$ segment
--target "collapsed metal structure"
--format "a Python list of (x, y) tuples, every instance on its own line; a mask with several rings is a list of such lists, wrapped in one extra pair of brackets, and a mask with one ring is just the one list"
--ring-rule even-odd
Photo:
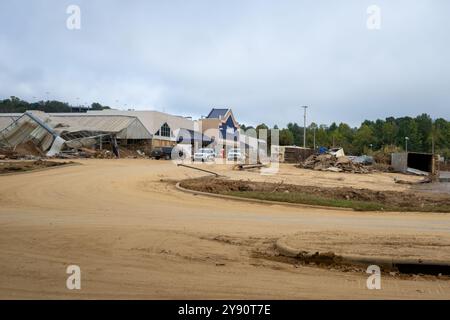
[(18, 146), (31, 143), (41, 155), (53, 156), (62, 152), (75, 149), (96, 147), (103, 148), (103, 145), (109, 145), (116, 156), (119, 156), (117, 139), (122, 139), (123, 141), (134, 140), (146, 140), (151, 139), (152, 135), (148, 132), (142, 124), (136, 117), (126, 116), (82, 116), (58, 115), (54, 116), (41, 112), (26, 112), (0, 132), (0, 148), (15, 151)]

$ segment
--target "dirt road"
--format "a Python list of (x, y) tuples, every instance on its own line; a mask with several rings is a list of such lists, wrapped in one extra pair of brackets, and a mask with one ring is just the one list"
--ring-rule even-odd
[[(300, 266), (263, 259), (256, 252), (270, 250), (276, 238), (304, 231), (336, 231), (344, 237), (357, 232), (376, 235), (425, 235), (448, 239), (450, 232), (450, 214), (359, 212), (287, 207), (279, 205), (272, 206), (221, 200), (178, 192), (170, 181), (201, 176), (191, 170), (174, 166), (171, 162), (143, 160), (93, 160), (79, 161), (83, 165), (58, 168), (45, 171), (0, 177), (0, 298), (140, 298), (160, 299), (253, 298), (288, 299), (333, 298), (354, 299), (407, 298), (450, 299), (450, 280), (433, 277), (414, 276), (405, 278), (383, 275), (381, 290), (367, 290), (366, 285), (367, 274), (358, 272), (345, 272), (309, 266)], [(82, 273), (82, 289), (70, 291), (66, 287), (66, 267), (71, 264), (79, 265)], [(442, 250), (450, 249), (443, 245)]]

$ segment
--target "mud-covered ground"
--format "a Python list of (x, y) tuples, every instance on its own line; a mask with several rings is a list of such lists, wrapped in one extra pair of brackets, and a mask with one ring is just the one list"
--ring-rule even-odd
[[(58, 167), (52, 170), (36, 171), (25, 174), (0, 176), (0, 298), (5, 299), (102, 299), (382, 299), (450, 299), (450, 281), (444, 278), (415, 275), (404, 278), (387, 274), (382, 276), (382, 290), (368, 290), (366, 284), (368, 275), (364, 270), (325, 268), (296, 262), (280, 261), (273, 249), (275, 241), (281, 237), (302, 233), (302, 243), (314, 243), (320, 233), (335, 232), (332, 239), (336, 244), (354, 242), (352, 250), (364, 251), (367, 242), (354, 240), (361, 233), (391, 239), (395, 236), (407, 235), (428, 236), (431, 258), (439, 258), (445, 248), (441, 239), (450, 235), (450, 214), (436, 213), (361, 212), (250, 203), (195, 195), (177, 190), (172, 182), (206, 175), (187, 168), (178, 167), (169, 161), (157, 161), (142, 159), (89, 159), (76, 161), (83, 165)], [(370, 186), (379, 177), (374, 175), (343, 175), (344, 181), (330, 180), (341, 176), (293, 168), (282, 167), (279, 175), (259, 179), (289, 179), (304, 182), (358, 184)], [(67, 290), (68, 265), (78, 265), (81, 270), (81, 290)], [(402, 185), (394, 185), (391, 176), (382, 174), (377, 188), (407, 188)], [(407, 247), (412, 238), (401, 238), (395, 245)], [(388, 247), (382, 242), (370, 248), (374, 252)], [(229, 170), (225, 167), (219, 170), (243, 177), (245, 173)], [(296, 172), (306, 180), (297, 179)]]
[[(427, 211), (450, 212), (450, 194), (440, 193), (432, 193), (405, 191), (385, 191), (365, 189), (360, 189), (349, 187), (329, 187), (307, 186), (281, 183), (262, 182), (258, 182), (246, 180), (233, 180), (225, 178), (211, 178), (207, 178), (186, 180), (181, 182), (180, 185), (185, 188), (198, 191), (220, 194), (231, 195), (268, 200), (274, 200), (297, 203), (316, 204), (324, 203), (324, 204), (347, 207), (353, 208), (352, 204), (374, 204), (373, 209), (377, 209), (393, 211), (399, 210), (412, 211)], [(336, 203), (327, 200), (337, 200)], [(325, 201), (320, 202), (321, 198)], [(372, 209), (369, 205), (367, 208)], [(364, 209), (364, 205), (360, 208)]]

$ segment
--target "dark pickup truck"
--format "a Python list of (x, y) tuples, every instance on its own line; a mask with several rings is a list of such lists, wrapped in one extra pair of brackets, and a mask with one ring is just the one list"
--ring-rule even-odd
[(158, 160), (161, 159), (170, 160), (173, 148), (174, 147), (159, 147), (157, 148), (153, 148), (152, 152), (151, 150), (150, 158), (153, 158)]

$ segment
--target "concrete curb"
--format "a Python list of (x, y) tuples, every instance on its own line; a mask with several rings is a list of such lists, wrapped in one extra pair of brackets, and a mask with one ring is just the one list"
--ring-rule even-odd
[[(369, 257), (354, 255), (344, 255), (335, 255), (335, 262), (337, 263), (349, 265), (377, 265), (388, 269), (392, 269), (398, 265), (434, 266), (450, 267), (450, 262), (436, 261), (431, 260), (415, 259), (391, 258), (373, 256)], [(282, 237), (276, 241), (275, 248), (283, 256), (294, 258), (314, 258), (319, 252), (310, 252), (302, 250), (298, 248), (293, 248), (286, 243), (287, 237)]]
[(25, 171), (13, 172), (6, 173), (0, 174), (0, 177), (6, 176), (10, 176), (17, 175), (35, 173), (50, 170), (67, 167), (80, 165), (82, 164), (78, 163), (74, 162), (75, 163), (69, 163), (57, 166), (48, 167), (37, 169)]
[[(329, 210), (350, 211), (356, 211), (351, 208), (334, 207), (322, 206), (310, 205), (297, 203), (293, 203), (276, 201), (264, 200), (231, 196), (205, 192), (188, 189), (180, 186), (180, 181), (175, 186), (178, 190), (184, 192), (196, 195), (200, 195), (205, 196), (217, 198), (229, 200), (241, 201), (243, 202), (260, 204), (271, 205), (285, 206), (301, 208), (305, 208), (320, 209)], [(372, 212), (377, 212), (375, 211), (369, 211)]]

